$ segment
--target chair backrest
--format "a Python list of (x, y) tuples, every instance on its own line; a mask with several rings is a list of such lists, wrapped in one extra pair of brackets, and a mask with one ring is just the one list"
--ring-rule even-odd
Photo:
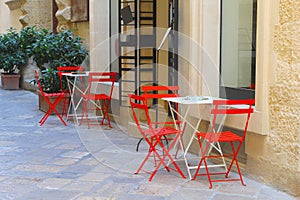
[(105, 85), (109, 85), (110, 87), (109, 95), (107, 96), (111, 97), (112, 96), (114, 84), (117, 80), (117, 72), (89, 72), (88, 85), (87, 94), (90, 94), (93, 84), (97, 84), (97, 88), (98, 87), (100, 87), (98, 84), (105, 83), (103, 84), (108, 83)]
[(247, 116), (243, 133), (243, 139), (245, 138), (248, 127), (250, 116), (254, 111), (253, 104), (254, 106), (255, 101), (254, 99), (238, 100), (227, 100), (223, 99), (225, 100), (214, 100), (213, 103), (213, 107), (211, 111), (212, 116), (213, 114), (212, 126), (212, 130), (215, 131), (217, 124), (216, 126), (217, 120), (217, 116), (220, 115), (242, 114), (247, 115)]
[[(151, 99), (153, 100), (153, 104), (156, 105), (156, 121), (158, 121), (158, 104), (159, 104), (158, 100), (162, 98), (175, 97), (179, 97), (178, 90), (179, 92), (179, 86), (142, 86), (143, 97), (147, 98), (146, 99), (146, 100)], [(178, 110), (178, 104), (175, 103), (171, 105), (177, 110)], [(149, 101), (146, 102), (149, 103)], [(175, 116), (176, 118), (178, 117), (176, 116)]]
[(62, 73), (66, 73), (70, 72), (69, 73), (77, 71), (81, 71), (81, 72), (85, 69), (81, 66), (59, 66), (58, 68), (57, 66), (58, 74), (58, 75), (60, 79), (60, 89), (63, 90), (63, 77)]
[[(148, 125), (148, 129), (152, 129), (152, 125), (150, 117), (148, 110), (147, 102), (145, 97), (133, 94), (129, 94), (128, 97), (129, 97), (129, 101), (132, 111), (133, 117), (138, 128), (141, 133), (142, 134), (143, 134), (143, 130), (141, 126), (142, 124), (146, 124)], [(144, 115), (146, 119), (146, 123), (142, 121), (140, 115)]]
[(144, 94), (142, 95), (147, 99), (157, 99), (171, 97), (177, 97), (179, 96), (178, 92), (179, 90), (179, 86), (142, 86), (142, 90)]
[(39, 79), (39, 74), (37, 70), (34, 70), (35, 75), (35, 79), (38, 86), (40, 92), (45, 99), (47, 99), (46, 96), (46, 95), (43, 89)]

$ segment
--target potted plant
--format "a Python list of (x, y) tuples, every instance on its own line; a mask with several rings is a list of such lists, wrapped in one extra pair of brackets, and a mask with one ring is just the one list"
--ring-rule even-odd
[[(88, 55), (88, 52), (85, 46), (84, 46), (81, 38), (73, 34), (72, 31), (68, 30), (63, 31), (56, 34), (53, 33), (48, 30), (43, 29), (42, 32), (41, 37), (37, 37), (36, 41), (33, 46), (32, 49), (33, 60), (37, 63), (37, 65), (42, 73), (47, 77), (46, 73), (50, 73), (50, 71), (44, 69), (50, 68), (57, 71), (57, 67), (62, 66), (76, 66), (81, 65)], [(54, 87), (49, 89), (52, 91), (57, 92), (57, 89), (55, 85), (52, 86)], [(65, 86), (67, 84), (62, 84)]]
[[(40, 81), (45, 92), (50, 93), (60, 92), (60, 80), (57, 73), (57, 67), (62, 66), (76, 66), (81, 65), (88, 55), (88, 52), (82, 41), (80, 37), (76, 36), (69, 30), (68, 30), (55, 34), (45, 29), (41, 29), (41, 34), (37, 37), (35, 42), (32, 46), (32, 53), (33, 59), (37, 64), (41, 72)], [(39, 94), (39, 104), (40, 110), (46, 110), (42, 108), (42, 100)], [(66, 87), (67, 83), (62, 86)], [(64, 83), (67, 80), (63, 79)]]
[(16, 31), (17, 30), (13, 28), (9, 28), (11, 29), (8, 29), (7, 33), (0, 35), (0, 69), (2, 70), (1, 77), (2, 88), (5, 89), (19, 89), (20, 75), (19, 73), (22, 68), (26, 65), (28, 60), (28, 56), (25, 50), (19, 47), (23, 46), (21, 45), (21, 41), (20, 36)]

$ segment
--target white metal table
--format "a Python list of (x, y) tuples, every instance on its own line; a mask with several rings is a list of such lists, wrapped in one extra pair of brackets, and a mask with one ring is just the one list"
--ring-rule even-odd
[[(193, 133), (192, 133), (189, 141), (186, 147), (182, 143), (182, 139), (179, 140), (180, 145), (181, 149), (183, 152), (183, 157), (187, 170), (189, 178), (192, 179), (191, 172), (192, 169), (197, 169), (198, 166), (190, 166), (189, 161), (187, 155), (193, 141), (195, 139), (197, 140), (196, 134), (194, 133), (198, 132), (198, 128), (202, 119), (200, 116), (195, 126), (190, 122), (187, 119), (190, 113), (190, 109), (192, 105), (212, 105), (213, 100), (219, 98), (207, 96), (185, 96), (187, 97), (182, 97), (162, 98), (162, 99), (167, 101), (168, 102), (172, 117), (174, 121), (174, 124), (177, 129), (181, 129), (181, 131), (184, 135), (185, 128), (187, 124), (189, 126), (193, 129)], [(187, 107), (185, 112), (181, 113), (175, 109), (172, 105), (172, 103), (175, 103), (179, 105), (186, 105)], [(222, 154), (222, 152), (219, 143), (211, 147), (214, 148)], [(224, 166), (227, 170), (227, 167), (224, 160), (223, 159), (223, 164), (217, 165), (211, 165), (208, 167), (217, 167)], [(176, 122), (176, 116), (181, 120), (183, 124), (182, 126), (178, 126)], [(220, 122), (224, 124), (224, 121)]]
[[(70, 100), (71, 102), (68, 109), (67, 115), (67, 119), (72, 116), (74, 117), (76, 125), (78, 125), (79, 124), (78, 119), (78, 110), (81, 103), (83, 99), (82, 100), (81, 94), (85, 94), (87, 90), (82, 87), (78, 86), (78, 82), (81, 81), (80, 85), (81, 84), (83, 84), (82, 80), (78, 80), (78, 78), (83, 79), (81, 78), (89, 76), (89, 72), (72, 72), (70, 73), (62, 73), (62, 75), (66, 76), (69, 90), (70, 92)], [(76, 103), (75, 101), (75, 97), (76, 93), (80, 93), (80, 97), (78, 101)], [(71, 107), (73, 107), (73, 114), (70, 114), (71, 110)]]

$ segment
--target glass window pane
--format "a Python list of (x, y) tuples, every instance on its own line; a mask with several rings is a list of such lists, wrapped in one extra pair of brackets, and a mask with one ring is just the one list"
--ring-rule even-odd
[(249, 88), (253, 84), (251, 80), (256, 80), (252, 78), (255, 74), (252, 69), (255, 68), (255, 34), (256, 30), (255, 26), (256, 22), (256, 10), (254, 5), (256, 5), (256, 0), (223, 0), (222, 3), (222, 20), (221, 53), (221, 71), (222, 83), (225, 87), (240, 88)]

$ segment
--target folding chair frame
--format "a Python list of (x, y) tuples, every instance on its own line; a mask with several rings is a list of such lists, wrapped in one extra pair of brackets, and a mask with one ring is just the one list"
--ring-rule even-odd
[[(256, 101), (252, 99), (247, 100), (213, 100), (213, 107), (211, 113), (213, 116), (212, 127), (211, 132), (205, 133), (196, 132), (201, 152), (201, 159), (198, 166), (193, 179), (196, 180), (197, 176), (201, 176), (206, 175), (210, 184), (209, 188), (212, 189), (212, 183), (215, 182), (241, 181), (241, 184), (245, 186), (242, 176), (240, 168), (238, 163), (237, 156), (240, 150), (246, 135), (248, 127), (250, 116), (254, 111), (252, 106)], [(247, 115), (242, 137), (230, 131), (220, 132), (215, 131), (217, 126), (216, 123), (217, 115), (221, 114), (229, 115), (234, 114), (242, 114)], [(207, 163), (207, 159), (212, 158), (223, 158), (232, 158), (229, 166), (225, 172), (217, 172), (213, 173), (209, 172), (209, 168)], [(210, 150), (212, 145), (222, 143), (230, 143), (232, 151), (231, 154), (224, 155), (221, 152), (220, 155), (209, 155)], [(238, 172), (239, 178), (228, 178), (234, 163), (235, 163)], [(214, 175), (219, 175), (224, 173), (226, 179), (212, 179), (211, 176)], [(207, 172), (200, 174), (199, 171), (203, 163)], [(234, 147), (234, 143), (238, 143), (237, 149)], [(205, 142), (205, 144), (202, 143)]]
[[(147, 144), (149, 145), (149, 149), (147, 154), (137, 171), (134, 173), (137, 174), (140, 172), (151, 155), (152, 153), (154, 158), (155, 166), (154, 170), (150, 176), (149, 181), (151, 181), (157, 172), (160, 166), (163, 165), (168, 172), (171, 169), (178, 172), (183, 178), (186, 178), (170, 154), (170, 150), (172, 149), (179, 138), (181, 134), (179, 131), (171, 127), (167, 127), (153, 128), (151, 120), (148, 111), (147, 101), (145, 97), (129, 94), (129, 99), (134, 119), (136, 123), (138, 128)], [(140, 120), (139, 120), (136, 112), (137, 109), (141, 110), (145, 113), (148, 127), (146, 130), (141, 128)], [(173, 135), (171, 143), (166, 147), (162, 141), (162, 137), (166, 136), (169, 135)], [(169, 162), (173, 164), (175, 169), (170, 168), (168, 164), (164, 161), (168, 158)], [(157, 147), (161, 147), (163, 155), (160, 155), (157, 151)], [(156, 159), (158, 160), (158, 164), (156, 163)]]
[[(83, 102), (83, 111), (82, 118), (80, 124), (81, 125), (83, 121), (84, 117), (85, 118), (88, 124), (88, 129), (92, 125), (107, 125), (111, 128), (112, 128), (110, 121), (109, 112), (109, 107), (111, 103), (111, 101), (114, 85), (117, 79), (117, 73), (115, 72), (90, 72), (89, 75), (88, 82), (88, 86), (86, 94), (82, 94)], [(93, 93), (92, 90), (93, 84), (98, 84), (101, 83), (109, 83), (111, 84), (109, 94), (101, 93)], [(97, 110), (101, 112), (102, 114), (102, 119), (100, 124), (97, 122), (96, 124), (92, 124), (90, 118), (89, 120), (88, 111), (90, 110)], [(87, 102), (91, 102), (95, 107), (95, 108), (90, 109)], [(101, 107), (101, 105), (100, 101), (104, 102), (103, 103), (103, 107)], [(105, 120), (107, 120), (107, 123), (104, 123)]]
[[(39, 80), (39, 76), (37, 71), (35, 71), (35, 75), (37, 84), (38, 84), (39, 90), (45, 100), (49, 106), (49, 108), (47, 112), (44, 115), (39, 122), (41, 127), (43, 125), (52, 112), (53, 112), (58, 116), (62, 123), (66, 126), (66, 124), (62, 117), (58, 112), (56, 108), (58, 104), (63, 98), (66, 95), (62, 92), (58, 93), (49, 93), (49, 94), (44, 92), (41, 84)], [(51, 101), (49, 99), (49, 97), (56, 97), (56, 99), (52, 104)]]
[[(151, 98), (156, 105), (158, 100), (159, 99), (171, 97), (177, 97), (179, 96), (178, 92), (179, 90), (179, 86), (142, 86), (142, 90), (143, 94), (142, 96), (146, 98), (147, 102)], [(159, 122), (158, 119), (158, 115), (157, 104), (156, 106), (156, 117), (155, 122), (153, 122), (151, 123), (155, 125), (155, 127), (168, 125), (174, 125), (174, 121), (166, 122)], [(143, 136), (138, 142), (136, 146), (136, 151), (138, 151), (140, 143), (142, 142), (143, 138)], [(166, 136), (164, 136), (164, 139), (168, 146), (168, 140)], [(176, 110), (178, 110), (178, 106), (179, 105), (175, 104)], [(179, 125), (181, 122), (179, 121), (175, 122)]]

